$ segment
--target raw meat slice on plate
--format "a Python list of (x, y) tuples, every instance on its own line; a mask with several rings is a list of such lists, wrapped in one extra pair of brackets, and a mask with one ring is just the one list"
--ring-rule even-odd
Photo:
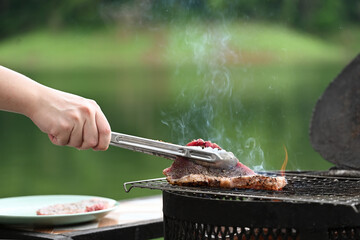
[(114, 206), (108, 202), (108, 201), (100, 199), (94, 198), (92, 199), (82, 200), (82, 201), (70, 203), (56, 204), (44, 207), (37, 210), (37, 215), (55, 215), (72, 214), (85, 213), (95, 211), (103, 210)]

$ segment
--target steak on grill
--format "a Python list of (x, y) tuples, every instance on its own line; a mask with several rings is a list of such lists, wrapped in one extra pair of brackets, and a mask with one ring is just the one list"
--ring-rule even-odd
[[(163, 170), (163, 173), (170, 184), (186, 186), (204, 186), (226, 188), (245, 188), (252, 189), (275, 190), (281, 190), (287, 183), (285, 177), (279, 176), (266, 176), (258, 174), (240, 162), (238, 162), (236, 166), (230, 169), (222, 169), (202, 166), (191, 161), (185, 158), (179, 157), (173, 163), (170, 167)], [(187, 144), (187, 146), (195, 146), (205, 148), (210, 148), (214, 151), (224, 151), (217, 144), (202, 140), (203, 139), (198, 139)]]

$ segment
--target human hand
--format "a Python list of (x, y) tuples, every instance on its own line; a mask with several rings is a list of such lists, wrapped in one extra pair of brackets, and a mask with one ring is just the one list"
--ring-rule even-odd
[(41, 131), (47, 133), (52, 143), (56, 145), (67, 146), (71, 146), (80, 149), (87, 149), (91, 148), (95, 150), (105, 150), (109, 147), (111, 132), (110, 126), (105, 116), (96, 102), (92, 100), (68, 93), (63, 92), (43, 86), (43, 87), (38, 95), (37, 100), (33, 103), (28, 112), (28, 117), (38, 126)]

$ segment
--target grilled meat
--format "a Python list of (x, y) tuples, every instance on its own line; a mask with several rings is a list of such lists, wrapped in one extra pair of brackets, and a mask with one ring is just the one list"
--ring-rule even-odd
[[(163, 173), (170, 184), (186, 186), (204, 186), (226, 188), (247, 188), (252, 189), (275, 190), (281, 190), (287, 183), (285, 177), (274, 177), (261, 175), (257, 174), (252, 170), (240, 162), (235, 167), (226, 170), (217, 168), (207, 167), (197, 164), (185, 158), (179, 157), (173, 163), (170, 167), (163, 170)], [(202, 139), (198, 139), (186, 144), (190, 146), (208, 147), (224, 151), (218, 145), (209, 141), (203, 141)]]
[(89, 199), (87, 200), (82, 200), (84, 201), (70, 203), (60, 204), (51, 205), (37, 210), (37, 215), (55, 215), (70, 214), (83, 213), (102, 210), (106, 209), (110, 207), (111, 207), (108, 201), (100, 199)]

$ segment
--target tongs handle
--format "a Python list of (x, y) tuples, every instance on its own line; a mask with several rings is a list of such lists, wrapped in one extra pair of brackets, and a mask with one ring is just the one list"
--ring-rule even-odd
[(220, 156), (216, 153), (199, 150), (184, 146), (168, 143), (156, 140), (148, 139), (135, 136), (128, 135), (120, 133), (112, 132), (111, 137), (110, 145), (111, 145), (131, 150), (157, 156), (168, 158), (173, 160), (177, 157), (184, 157), (203, 162), (210, 163), (214, 163), (222, 160)]

